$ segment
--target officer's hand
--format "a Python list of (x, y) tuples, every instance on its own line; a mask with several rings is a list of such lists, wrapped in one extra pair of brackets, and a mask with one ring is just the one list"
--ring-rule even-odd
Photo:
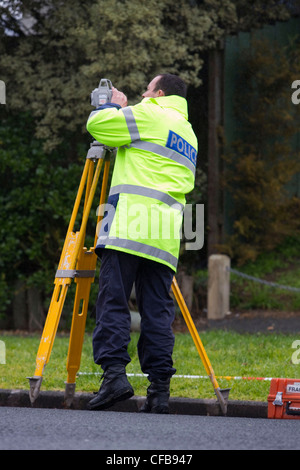
[(126, 107), (127, 105), (127, 98), (125, 94), (117, 90), (116, 88), (112, 87), (112, 92), (113, 90), (111, 101), (113, 103), (118, 104), (122, 107)]

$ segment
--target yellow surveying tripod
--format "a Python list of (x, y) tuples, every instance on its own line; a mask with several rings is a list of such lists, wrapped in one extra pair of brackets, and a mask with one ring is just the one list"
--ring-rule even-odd
[[(38, 397), (42, 381), (44, 369), (49, 360), (66, 296), (68, 288), (73, 280), (77, 284), (75, 295), (67, 361), (67, 379), (65, 387), (65, 406), (70, 407), (74, 397), (76, 382), (76, 375), (80, 366), (83, 341), (91, 285), (94, 281), (97, 258), (95, 251), (97, 239), (97, 229), (93, 246), (88, 251), (84, 244), (87, 224), (103, 164), (104, 166), (100, 198), (100, 208), (105, 203), (107, 186), (109, 175), (110, 159), (115, 153), (116, 149), (105, 146), (94, 140), (89, 149), (69, 224), (54, 283), (55, 284), (39, 347), (36, 358), (36, 367), (34, 376), (29, 378), (30, 389), (29, 394), (32, 405)], [(229, 389), (220, 389), (212, 367), (174, 276), (172, 284), (172, 290), (204, 366), (212, 384), (223, 414), (226, 415)], [(73, 232), (83, 194), (85, 189), (85, 196), (81, 223), (79, 231)], [(98, 214), (97, 226), (101, 223), (102, 215)]]

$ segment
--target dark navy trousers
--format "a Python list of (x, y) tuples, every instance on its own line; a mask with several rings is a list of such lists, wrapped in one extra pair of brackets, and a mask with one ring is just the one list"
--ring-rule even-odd
[(130, 341), (130, 334), (131, 318), (128, 303), (133, 285), (135, 284), (137, 302), (141, 319), (141, 330), (137, 348), (142, 372), (147, 374), (150, 381), (154, 379), (171, 377), (177, 371), (173, 367), (172, 355), (174, 344), (174, 335), (172, 329), (175, 314), (174, 301), (170, 295), (170, 291), (174, 272), (168, 267), (160, 263), (137, 256), (111, 249), (104, 249), (102, 253), (99, 281), (99, 290), (96, 308), (96, 325), (93, 336), (94, 361), (101, 366), (103, 370), (114, 363), (127, 365), (131, 359), (127, 351), (127, 347)]

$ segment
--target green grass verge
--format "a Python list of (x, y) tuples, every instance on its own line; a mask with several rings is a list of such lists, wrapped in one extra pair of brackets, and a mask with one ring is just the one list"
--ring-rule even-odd
[[(299, 354), (293, 343), (298, 339), (296, 335), (266, 334), (240, 334), (235, 332), (215, 330), (201, 333), (200, 336), (216, 376), (280, 377), (300, 378)], [(0, 389), (29, 389), (27, 377), (34, 375), (36, 354), (38, 349), (40, 339), (40, 335), (28, 335), (0, 334), (1, 346), (5, 345), (5, 364), (0, 364)], [(173, 358), (174, 366), (177, 370), (176, 375), (203, 375), (205, 379), (191, 379), (174, 377), (171, 383), (171, 396), (197, 398), (215, 398), (212, 384), (208, 378), (191, 336), (187, 333), (176, 333), (176, 339)], [(49, 362), (45, 369), (42, 390), (64, 390), (64, 383), (67, 377), (66, 372), (66, 362), (68, 347), (68, 335), (60, 335), (56, 337)], [(217, 378), (221, 388), (231, 387), (230, 400), (248, 400), (267, 401), (270, 385), (270, 381), (248, 380), (230, 380)], [(101, 369), (93, 363), (91, 335), (86, 333), (83, 348), (80, 372), (101, 373)], [(83, 375), (79, 374), (76, 384), (76, 391), (90, 392), (98, 390), (100, 375)], [(129, 351), (132, 361), (127, 367), (127, 373), (136, 374), (141, 374), (136, 348), (138, 333), (132, 333), (132, 337), (129, 347)], [(146, 377), (129, 377), (137, 395), (145, 396), (149, 383)]]

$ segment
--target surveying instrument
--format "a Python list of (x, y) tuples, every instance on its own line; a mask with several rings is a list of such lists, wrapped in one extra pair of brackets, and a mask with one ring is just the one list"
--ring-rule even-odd
[[(67, 379), (65, 386), (64, 405), (71, 408), (75, 392), (76, 382), (76, 375), (80, 367), (83, 342), (91, 285), (94, 281), (97, 259), (95, 251), (97, 240), (97, 229), (95, 235), (94, 246), (88, 249), (84, 246), (87, 224), (102, 168), (103, 172), (99, 205), (104, 208), (111, 159), (116, 153), (116, 148), (108, 147), (94, 140), (88, 151), (82, 175), (69, 224), (54, 282), (54, 288), (40, 343), (36, 358), (36, 369), (33, 377), (29, 377), (30, 390), (28, 394), (33, 405), (39, 394), (45, 367), (49, 360), (61, 315), (68, 289), (73, 279), (76, 284), (76, 288), (66, 367), (67, 371)], [(220, 389), (210, 362), (174, 276), (172, 283), (172, 291), (177, 302), (215, 392), (222, 412), (226, 416), (229, 391), (231, 389)], [(101, 79), (98, 86), (91, 94), (91, 105), (97, 108), (102, 105), (111, 101), (112, 93), (112, 85), (109, 79)], [(83, 197), (85, 187), (85, 193), (81, 221), (79, 230), (75, 232), (74, 228), (78, 215), (80, 205)], [(97, 224), (98, 230), (104, 215), (98, 213)]]

